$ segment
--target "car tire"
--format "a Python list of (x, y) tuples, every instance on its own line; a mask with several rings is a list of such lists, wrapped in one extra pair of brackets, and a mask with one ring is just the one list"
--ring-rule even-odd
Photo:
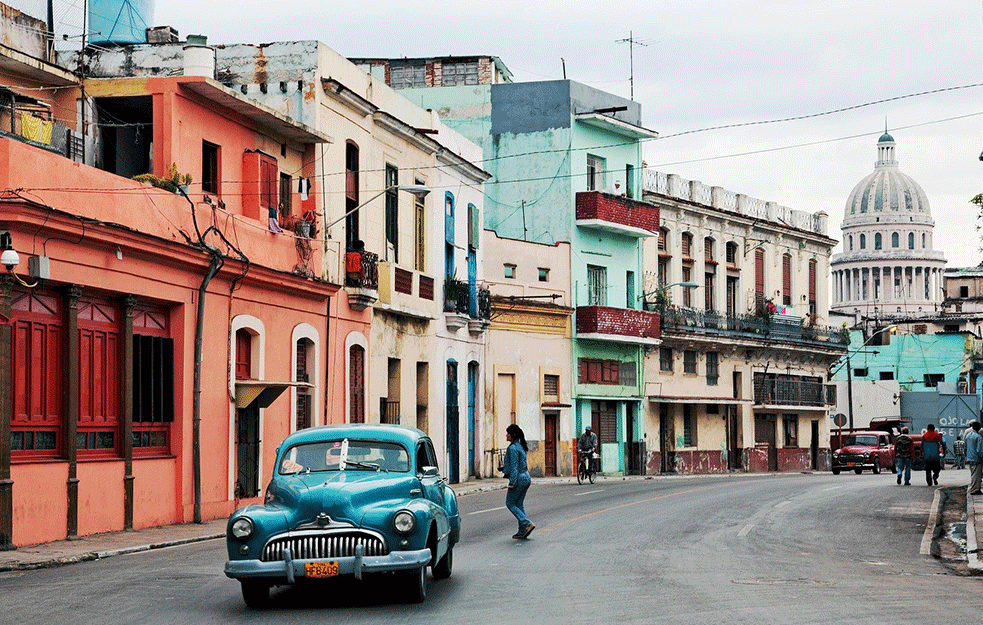
[(261, 579), (245, 579), (240, 580), (243, 599), (245, 603), (249, 608), (256, 609), (262, 609), (268, 607), (270, 603), (270, 591), (271, 585), (268, 581)]
[(426, 566), (423, 566), (418, 569), (406, 574), (406, 583), (407, 601), (410, 603), (421, 603), (425, 600), (427, 592), (427, 583)]
[(873, 474), (880, 474), (881, 470), (880, 466), (879, 459), (875, 458), (874, 461), (872, 471)]
[(446, 579), (450, 577), (452, 573), (453, 563), (453, 546), (449, 546), (447, 551), (443, 558), (438, 561), (432, 568), (433, 577), (436, 579)]
[(863, 470), (863, 468), (862, 467), (859, 467), (855, 468), (855, 473), (858, 475), (862, 474)]
[(838, 468), (832, 468), (832, 471), (833, 475), (839, 475), (840, 471), (840, 469)]

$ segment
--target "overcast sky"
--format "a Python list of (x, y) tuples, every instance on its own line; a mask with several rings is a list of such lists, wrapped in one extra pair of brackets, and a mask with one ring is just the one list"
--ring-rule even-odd
[[(983, 6), (979, 0), (730, 1), (724, 0), (569, 2), (354, 1), (156, 0), (155, 24), (175, 27), (181, 35), (204, 34), (211, 43), (252, 43), (316, 39), (348, 57), (414, 57), (481, 54), (499, 56), (519, 81), (558, 79), (566, 77), (624, 97), (631, 97), (630, 75), (634, 75), (634, 99), (642, 104), (643, 124), (664, 137), (646, 144), (645, 155), (649, 167), (801, 210), (830, 214), (830, 236), (838, 240), (846, 198), (856, 183), (873, 170), (876, 142), (887, 121), (901, 169), (925, 188), (935, 221), (935, 248), (945, 252), (949, 267), (977, 265), (981, 259), (977, 215), (968, 200), (983, 190), (982, 87), (955, 88), (983, 83)], [(803, 116), (807, 119), (670, 136), (705, 128)], [(629, 64), (629, 36), (639, 42)], [(949, 90), (916, 97), (903, 96), (934, 90)], [(854, 106), (841, 114), (816, 115)]]

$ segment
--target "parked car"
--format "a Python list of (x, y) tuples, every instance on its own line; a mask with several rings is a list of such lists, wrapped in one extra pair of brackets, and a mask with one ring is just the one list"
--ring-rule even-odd
[(832, 452), (832, 463), (831, 468), (834, 475), (839, 474), (841, 470), (854, 470), (856, 474), (861, 474), (864, 469), (869, 469), (875, 474), (879, 474), (882, 468), (893, 471), (895, 459), (895, 454), (893, 438), (889, 433), (881, 431), (853, 431), (842, 436), (839, 447)]
[(252, 608), (268, 605), (271, 587), (306, 580), (353, 576), (358, 579), (370, 573), (391, 573), (399, 578), (413, 603), (425, 600), (429, 566), (435, 579), (450, 577), (453, 564), (453, 550), (460, 537), (460, 519), (456, 495), (439, 474), (432, 441), (419, 429), (388, 425), (342, 425), (305, 429), (288, 436), (278, 448), (272, 478), (265, 493), (265, 503), (249, 505), (235, 511), (228, 520), (226, 576), (240, 581), (244, 602)]

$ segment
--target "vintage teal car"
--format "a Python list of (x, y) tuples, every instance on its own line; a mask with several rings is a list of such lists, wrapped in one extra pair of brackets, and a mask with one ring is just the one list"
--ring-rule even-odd
[(435, 579), (451, 576), (454, 546), (460, 538), (460, 519), (456, 495), (439, 474), (436, 455), (431, 440), (419, 429), (390, 425), (334, 425), (301, 430), (287, 437), (278, 448), (272, 477), (263, 505), (249, 505), (235, 511), (228, 520), (226, 576), (240, 580), (244, 602), (252, 608), (268, 605), (272, 586), (293, 584), (300, 580), (353, 576), (358, 579), (372, 573), (394, 573), (400, 577), (411, 601), (422, 602), (426, 596), (429, 566)]

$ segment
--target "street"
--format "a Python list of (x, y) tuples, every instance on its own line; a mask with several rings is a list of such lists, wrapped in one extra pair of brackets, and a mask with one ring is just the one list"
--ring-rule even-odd
[[(537, 528), (526, 542), (512, 539), (516, 524), (504, 506), (504, 490), (461, 497), (463, 531), (450, 580), (430, 581), (430, 594), (422, 605), (406, 605), (394, 598), (399, 589), (388, 578), (368, 583), (332, 583), (279, 589), (268, 612), (251, 611), (243, 605), (237, 583), (224, 577), (225, 542), (215, 540), (56, 568), (0, 573), (0, 608), (7, 623), (231, 623), (235, 622), (478, 623), (518, 621), (541, 623), (617, 622), (692, 623), (814, 623), (875, 621), (889, 623), (979, 623), (981, 579), (955, 574), (921, 550), (935, 489), (921, 485), (897, 487), (891, 475), (784, 474), (637, 479), (601, 478), (593, 485), (534, 483), (525, 506)], [(968, 472), (946, 471), (939, 483), (955, 486)]]

